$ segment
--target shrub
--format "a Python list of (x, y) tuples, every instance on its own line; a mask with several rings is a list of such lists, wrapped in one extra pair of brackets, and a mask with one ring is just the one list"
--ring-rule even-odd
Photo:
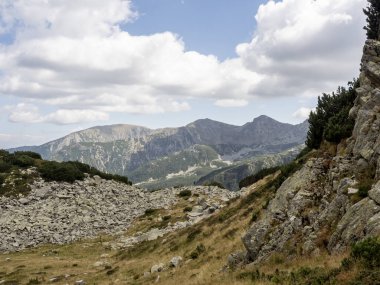
[(204, 245), (202, 244), (198, 244), (200, 245), (197, 245), (196, 249), (190, 253), (190, 257), (193, 259), (197, 259), (199, 256), (200, 255), (206, 251), (206, 249)]
[(369, 238), (365, 240), (357, 243), (352, 247), (352, 249), (351, 256), (355, 259), (361, 261), (366, 267), (371, 269), (380, 267), (380, 242), (375, 238)]
[(17, 151), (13, 154), (17, 157), (18, 156), (27, 156), (34, 159), (39, 159), (41, 160), (42, 158), (40, 154), (35, 152), (29, 151)]
[(72, 183), (76, 180), (84, 180), (84, 174), (76, 167), (72, 164), (67, 162), (61, 162), (61, 163), (53, 161), (44, 161), (38, 168), (41, 175), (45, 180), (50, 181), (63, 181), (67, 182)]
[(13, 164), (20, 167), (27, 167), (34, 166), (35, 162), (33, 158), (29, 156), (25, 155), (16, 155), (14, 160)]
[(185, 207), (183, 211), (186, 212), (191, 212), (192, 211), (192, 207), (190, 206), (186, 206), (188, 207)]
[(179, 192), (178, 196), (180, 197), (187, 198), (191, 196), (192, 194), (191, 190), (183, 190)]
[(155, 209), (146, 209), (145, 211), (145, 215), (149, 216), (154, 214), (154, 212), (155, 214), (157, 210)]
[(11, 164), (4, 161), (0, 160), (0, 173), (5, 173), (10, 172), (10, 171), (12, 167), (12, 165)]
[(163, 218), (163, 221), (167, 221), (171, 219), (171, 215), (165, 215), (167, 216), (163, 216), (162, 220)]
[(372, 186), (373, 182), (372, 178), (367, 180), (361, 181), (358, 186), (358, 195), (360, 198), (364, 198), (368, 196), (368, 193)]

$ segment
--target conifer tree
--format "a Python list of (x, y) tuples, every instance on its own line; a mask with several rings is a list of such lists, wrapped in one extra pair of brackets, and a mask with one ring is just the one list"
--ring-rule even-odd
[(367, 17), (366, 22), (367, 20), (367, 26), (363, 27), (367, 32), (367, 38), (370, 39), (380, 39), (380, 0), (368, 0), (368, 4), (367, 8), (363, 9), (364, 13)]

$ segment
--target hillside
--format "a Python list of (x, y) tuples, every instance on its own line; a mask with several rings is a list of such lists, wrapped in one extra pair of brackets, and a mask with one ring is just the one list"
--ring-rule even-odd
[[(180, 128), (170, 128), (154, 130), (138, 126), (124, 125), (116, 125), (96, 127), (70, 134), (60, 139), (38, 146), (17, 148), (10, 151), (33, 151), (41, 154), (44, 159), (60, 161), (76, 160), (86, 163), (103, 171), (128, 176), (133, 182), (145, 187), (156, 189), (162, 187), (180, 185), (191, 185), (202, 177), (215, 170), (228, 166), (232, 163), (239, 165), (243, 162), (254, 163), (257, 157), (279, 153), (300, 145), (304, 143), (308, 126), (307, 122), (297, 125), (284, 124), (265, 116), (261, 116), (242, 126), (234, 126), (207, 119), (199, 120)], [(269, 162), (281, 163), (281, 160), (274, 161), (269, 158)], [(237, 185), (239, 181), (237, 179), (233, 184)]]

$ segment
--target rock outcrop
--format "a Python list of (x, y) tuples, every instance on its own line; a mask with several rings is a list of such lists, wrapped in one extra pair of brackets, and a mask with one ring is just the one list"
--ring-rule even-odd
[[(311, 159), (298, 171), (284, 182), (278, 190), (275, 197), (270, 203), (263, 218), (252, 225), (243, 238), (243, 242), (247, 251), (247, 261), (256, 263), (267, 259), (275, 252), (281, 252), (289, 256), (299, 253), (306, 254), (317, 254), (322, 250), (326, 250), (330, 253), (334, 253), (344, 251), (352, 244), (367, 237), (380, 235), (380, 85), (380, 42), (369, 40), (365, 43), (360, 80), (360, 87), (357, 91), (357, 98), (354, 106), (349, 114), (356, 119), (352, 137), (347, 140), (347, 148), (342, 145), (338, 146), (338, 155), (331, 157), (327, 154), (321, 157)], [(367, 197), (358, 201), (352, 197), (358, 192), (359, 181), (363, 176), (369, 177), (373, 183)]]

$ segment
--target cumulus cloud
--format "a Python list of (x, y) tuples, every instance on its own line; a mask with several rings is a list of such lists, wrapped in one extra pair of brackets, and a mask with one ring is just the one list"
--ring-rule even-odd
[(237, 52), (247, 68), (261, 74), (265, 78), (254, 88), (258, 96), (286, 96), (318, 94), (323, 90), (334, 90), (338, 84), (345, 83), (358, 74), (362, 48), (364, 41), (364, 16), (361, 8), (366, 6), (366, 0), (291, 0), (275, 1), (270, 0), (266, 5), (261, 5), (256, 15), (257, 27), (254, 38), (251, 42), (238, 45)]
[(12, 108), (7, 108), (11, 111), (8, 118), (10, 122), (17, 123), (51, 123), (63, 125), (66, 124), (72, 124), (92, 122), (105, 121), (109, 119), (109, 115), (107, 113), (99, 111), (82, 109), (80, 110), (76, 110), (60, 109), (56, 111), (49, 113), (45, 115), (40, 114), (39, 108), (35, 105), (31, 104), (20, 103)]
[(242, 107), (248, 105), (248, 101), (247, 100), (235, 99), (220, 99), (222, 100), (217, 100), (215, 103), (216, 106), (223, 107)]
[[(126, 0), (85, 0), (81, 1), (5, 0), (0, 3), (0, 33), (13, 33), (16, 40), (10, 45), (0, 45), (0, 93), (16, 97), (22, 105), (8, 115), (11, 122), (46, 122), (60, 124), (106, 120), (111, 112), (145, 113), (177, 112), (190, 109), (192, 98), (206, 98), (214, 100), (216, 107), (241, 107), (257, 97), (298, 96), (317, 96), (323, 91), (332, 90), (358, 73), (361, 48), (364, 41), (364, 17), (360, 9), (365, 6), (366, 0), (294, 0), (270, 1), (260, 6), (256, 16), (257, 28), (251, 43), (244, 43), (237, 46), (237, 57), (223, 61), (214, 56), (186, 50), (185, 44), (178, 35), (168, 32), (142, 36), (133, 36), (121, 28), (121, 24), (134, 20), (138, 14), (131, 7), (131, 2)], [(36, 105), (41, 109), (56, 108), (53, 112), (41, 115)]]
[(306, 119), (308, 118), (311, 111), (314, 111), (314, 109), (305, 107), (302, 107), (300, 108), (293, 113), (292, 116), (299, 119)]

